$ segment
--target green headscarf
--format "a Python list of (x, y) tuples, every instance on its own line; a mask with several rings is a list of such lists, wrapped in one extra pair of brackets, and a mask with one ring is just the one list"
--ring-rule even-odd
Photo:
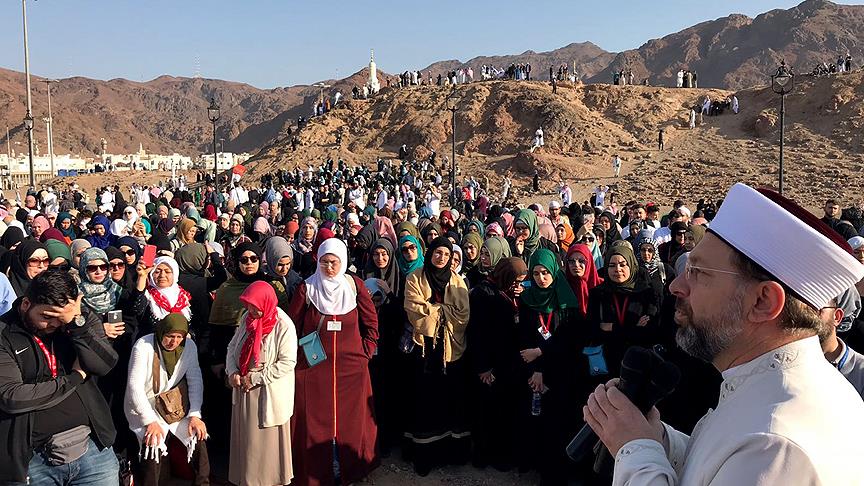
[(171, 313), (166, 316), (157, 323), (154, 334), (154, 338), (158, 344), (162, 362), (164, 364), (168, 377), (171, 377), (183, 352), (185, 341), (172, 351), (167, 351), (162, 345), (163, 337), (167, 334), (173, 332), (179, 332), (185, 335), (188, 334), (188, 322), (184, 315), (180, 313)]
[(477, 228), (477, 232), (478, 232), (481, 239), (485, 237), (485, 225), (481, 221), (477, 220), (472, 220), (467, 224), (466, 228), (466, 232), (470, 234), (470, 229), (472, 226)]
[(543, 267), (553, 275), (553, 282), (548, 288), (541, 288), (533, 280), (531, 286), (524, 290), (521, 295), (522, 302), (529, 307), (543, 314), (548, 314), (558, 310), (570, 308), (579, 308), (579, 302), (567, 281), (563, 272), (559, 267), (554, 253), (547, 249), (539, 249), (532, 255), (528, 268), (529, 277), (531, 276), (535, 267), (539, 265)]
[(476, 257), (470, 261), (465, 253), (463, 264), (463, 270), (467, 272), (468, 271), (479, 265), (480, 259), (480, 250), (483, 245), (481, 234), (472, 232), (467, 234), (463, 237), (461, 246), (464, 252), (466, 244), (472, 244), (476, 250)]
[(639, 265), (631, 245), (615, 244), (605, 253), (604, 265), (608, 268), (612, 255), (620, 255), (626, 261), (630, 269), (630, 276), (625, 282), (621, 283), (614, 282), (611, 278), (606, 278), (604, 282), (612, 286), (627, 290), (633, 290), (637, 280), (637, 274), (639, 269)]
[(62, 257), (70, 264), (72, 259), (70, 247), (61, 241), (50, 239), (44, 243), (50, 259), (52, 262), (55, 258)]
[(484, 274), (490, 274), (501, 259), (511, 257), (511, 252), (509, 244), (503, 237), (497, 236), (492, 236), (483, 243), (483, 247), (486, 248), (490, 255), (490, 268), (481, 268)]
[[(415, 237), (421, 244), (421, 246), (425, 253), (425, 244), (422, 240), (422, 237), (418, 229), (414, 224), (409, 221), (405, 221), (398, 224), (394, 228), (397, 238), (400, 238), (400, 233), (403, 231), (407, 231), (410, 235)], [(400, 251), (397, 247), (396, 252)]]
[[(422, 252), (422, 247), (419, 240), (412, 235), (406, 235), (399, 238), (398, 246), (395, 250), (396, 254), (397, 263), (403, 276), (407, 276), (415, 270), (424, 266), (424, 255)], [(407, 242), (412, 242), (417, 248), (417, 259), (411, 262), (406, 260), (401, 250), (402, 246)]]
[[(529, 236), (524, 242), (524, 250), (532, 254), (539, 247), (540, 239), (539, 228), (536, 214), (533, 210), (527, 209), (523, 209), (518, 212), (514, 221), (514, 225), (520, 221), (526, 224), (529, 230)], [(534, 265), (529, 265), (529, 274), (531, 269)]]

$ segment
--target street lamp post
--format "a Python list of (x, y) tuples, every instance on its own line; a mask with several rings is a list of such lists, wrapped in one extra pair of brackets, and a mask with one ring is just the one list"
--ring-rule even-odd
[(32, 148), (33, 148), (32, 139), (32, 131), (34, 127), (34, 120), (29, 110), (28, 111), (25, 116), (24, 121), (24, 127), (27, 132), (28, 136), (29, 144), (30, 148), (28, 156), (29, 156), (29, 174), (30, 184), (31, 188), (35, 188), (35, 184), (34, 167)]
[(455, 86), (446, 99), (446, 107), (451, 113), (452, 149), (451, 156), (450, 179), (451, 190), (450, 197), (450, 206), (455, 207), (457, 200), (456, 177), (456, 154), (455, 150), (456, 140), (456, 115), (457, 107), (456, 90)]
[(25, 129), (27, 126), (27, 120), (29, 117), (29, 124), (30, 128), (27, 129), (28, 137), (29, 167), (30, 183), (30, 187), (35, 189), (35, 181), (33, 161), (33, 145), (32, 130), (33, 126), (31, 88), (29, 68), (29, 59), (28, 34), (26, 12), (26, 0), (22, 0), (23, 35), (24, 47), (25, 78), (26, 86), (27, 114), (25, 118)]
[(784, 60), (778, 68), (776, 75), (771, 75), (772, 85), (772, 90), (781, 96), (780, 117), (780, 146), (778, 191), (782, 196), (784, 188), (784, 146), (785, 124), (785, 96), (794, 88), (794, 75), (786, 65)]
[(53, 134), (53, 129), (54, 129), (51, 105), (51, 83), (56, 83), (58, 80), (48, 79), (43, 80), (47, 86), (48, 116), (48, 145), (50, 161), (51, 174), (52, 178), (55, 174), (54, 157)]
[(220, 107), (215, 103), (215, 98), (211, 97), (211, 102), (208, 108), (208, 119), (212, 122), (213, 130), (213, 144), (214, 166), (214, 190), (218, 199), (219, 192), (218, 167), (216, 132), (216, 123), (220, 117)]

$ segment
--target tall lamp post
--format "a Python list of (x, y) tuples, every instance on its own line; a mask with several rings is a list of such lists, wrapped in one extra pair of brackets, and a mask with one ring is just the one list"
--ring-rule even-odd
[(778, 191), (782, 196), (784, 187), (784, 146), (785, 124), (785, 96), (794, 88), (794, 75), (786, 65), (784, 60), (778, 68), (776, 75), (771, 75), (772, 85), (772, 90), (781, 96), (780, 115), (780, 146), (779, 169), (779, 178)]
[(35, 188), (35, 184), (34, 165), (33, 156), (32, 131), (34, 127), (34, 119), (31, 114), (29, 109), (25, 116), (24, 121), (24, 127), (28, 134), (29, 146), (30, 149), (28, 154), (29, 158), (29, 176), (30, 184), (31, 188)]
[(47, 121), (48, 125), (48, 146), (50, 161), (51, 176), (54, 177), (55, 173), (54, 157), (53, 134), (53, 128), (54, 130), (51, 102), (51, 83), (56, 83), (58, 80), (50, 79), (45, 79), (44, 81), (47, 87), (48, 117)]
[(216, 129), (216, 123), (220, 117), (220, 107), (215, 103), (215, 98), (211, 97), (211, 102), (208, 108), (208, 119), (212, 122), (213, 130), (213, 145), (214, 167), (214, 190), (218, 198), (219, 191), (218, 168)]
[(458, 106), (455, 86), (446, 99), (446, 108), (451, 111), (452, 151), (451, 156), (450, 179), (451, 190), (450, 197), (450, 206), (455, 208), (457, 200), (456, 177), (456, 154), (455, 150), (456, 140), (456, 113)]
[[(30, 187), (35, 189), (35, 181), (33, 159), (33, 144), (32, 131), (33, 127), (32, 108), (31, 88), (29, 68), (29, 59), (28, 34), (26, 12), (26, 0), (22, 0), (23, 35), (24, 47), (25, 78), (26, 82), (27, 113), (25, 119), (25, 128), (27, 129), (28, 137), (29, 167), (29, 179)], [(29, 128), (27, 128), (28, 124), (27, 119), (29, 118)]]

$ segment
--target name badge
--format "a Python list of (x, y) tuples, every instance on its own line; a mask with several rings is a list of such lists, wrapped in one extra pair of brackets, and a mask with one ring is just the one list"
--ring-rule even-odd
[(341, 331), (342, 327), (342, 325), (341, 321), (332, 320), (327, 322), (327, 331), (332, 331), (337, 332)]
[(540, 326), (539, 328), (538, 326), (538, 331), (545, 341), (552, 337), (551, 336), (551, 332), (550, 332), (542, 326)]

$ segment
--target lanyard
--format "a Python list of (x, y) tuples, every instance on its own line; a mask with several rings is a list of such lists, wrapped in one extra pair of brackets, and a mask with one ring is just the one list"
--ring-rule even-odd
[(623, 326), (626, 315), (626, 311), (629, 300), (629, 296), (624, 298), (623, 305), (619, 306), (618, 294), (613, 294), (614, 303), (619, 325)]
[(543, 329), (543, 334), (549, 334), (549, 328), (550, 328), (553, 316), (553, 313), (550, 313), (545, 323), (544, 322), (542, 313), (538, 313), (538, 319), (540, 323), (541, 328)]
[(56, 357), (53, 352), (53, 341), (52, 344), (52, 348), (50, 352), (46, 346), (41, 339), (34, 335), (33, 339), (42, 351), (45, 356), (48, 363), (49, 368), (51, 372), (52, 378), (57, 378), (57, 372)]
[(843, 355), (839, 361), (837, 365), (837, 369), (840, 370), (845, 364), (849, 356), (849, 351), (850, 349), (848, 345), (844, 343), (845, 349)]

